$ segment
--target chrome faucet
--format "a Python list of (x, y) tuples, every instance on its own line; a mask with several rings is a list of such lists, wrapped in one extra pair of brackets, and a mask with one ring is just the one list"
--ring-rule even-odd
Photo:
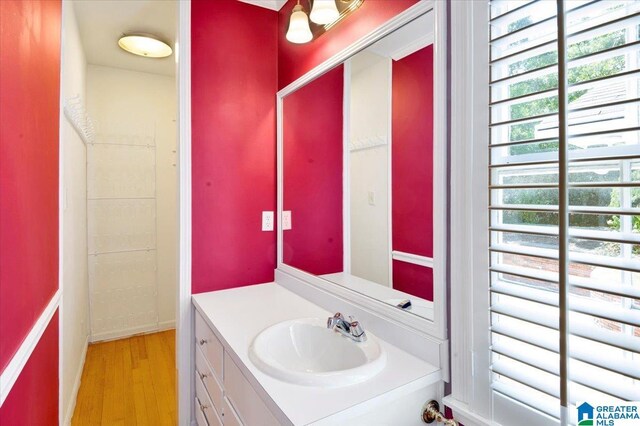
[(338, 312), (333, 316), (328, 318), (327, 323), (327, 328), (331, 329), (356, 342), (366, 342), (367, 337), (359, 322), (353, 319), (353, 317), (349, 316), (349, 321), (346, 320), (342, 314)]

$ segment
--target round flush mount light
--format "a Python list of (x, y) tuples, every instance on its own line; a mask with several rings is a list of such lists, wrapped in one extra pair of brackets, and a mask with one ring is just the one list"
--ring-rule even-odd
[(336, 5), (335, 0), (314, 0), (313, 3), (312, 9), (309, 16), (312, 22), (321, 25), (325, 25), (333, 22), (339, 18), (340, 14), (338, 10)]
[(128, 35), (123, 35), (118, 41), (119, 47), (126, 51), (136, 55), (152, 58), (162, 58), (170, 56), (172, 53), (172, 49), (168, 44), (149, 34), (130, 34)]

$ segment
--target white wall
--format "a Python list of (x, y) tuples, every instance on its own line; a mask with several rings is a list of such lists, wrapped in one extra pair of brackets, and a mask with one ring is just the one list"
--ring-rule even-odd
[[(390, 283), (389, 201), (389, 164), (390, 98), (390, 59), (367, 52), (362, 52), (352, 58), (350, 117), (350, 129), (351, 145), (355, 147), (368, 141), (382, 141), (384, 145), (358, 150), (352, 150), (350, 154), (351, 265), (351, 274), (389, 287)], [(372, 206), (369, 197), (370, 192), (374, 195), (374, 201)]]
[[(60, 414), (66, 424), (72, 416), (78, 386), (82, 371), (89, 329), (89, 310), (86, 254), (87, 250), (86, 171), (86, 146), (64, 115), (61, 121), (61, 139), (62, 227), (60, 234), (62, 248), (61, 253), (61, 284), (62, 288), (60, 358), (61, 406)], [(61, 96), (62, 100), (79, 95), (86, 101), (86, 60), (80, 40), (73, 2), (64, 1), (63, 6), (62, 59), (61, 80)]]
[[(89, 252), (124, 251), (123, 253), (89, 257), (92, 300), (92, 340), (101, 340), (139, 332), (174, 327), (175, 321), (177, 262), (176, 91), (174, 77), (125, 70), (89, 64), (87, 78), (88, 111), (97, 122), (96, 144), (88, 151), (89, 233)], [(96, 201), (91, 198), (116, 197), (131, 199)], [(150, 286), (154, 283), (156, 295)]]

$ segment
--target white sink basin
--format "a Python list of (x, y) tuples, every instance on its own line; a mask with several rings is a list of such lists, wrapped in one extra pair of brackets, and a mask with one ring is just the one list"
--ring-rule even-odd
[(325, 387), (336, 387), (352, 385), (369, 379), (381, 371), (386, 363), (386, 354), (380, 345), (378, 339), (365, 329), (368, 338), (366, 342), (355, 342), (326, 327), (326, 321), (318, 318), (307, 318), (286, 321), (270, 326), (258, 334), (249, 348), (249, 358), (263, 372), (275, 378), (295, 384)]

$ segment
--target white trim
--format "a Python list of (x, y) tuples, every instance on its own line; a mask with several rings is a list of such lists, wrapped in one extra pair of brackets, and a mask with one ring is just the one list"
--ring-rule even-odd
[(278, 241), (277, 269), (307, 282), (311, 285), (378, 313), (382, 316), (404, 324), (420, 333), (424, 333), (442, 340), (447, 339), (446, 316), (447, 243), (446, 239), (447, 217), (447, 93), (447, 74), (446, 3), (429, 0), (422, 0), (341, 51), (282, 89), (277, 94), (277, 176), (278, 216), (282, 217), (283, 181), (282, 165), (283, 145), (283, 99), (313, 80), (346, 61), (352, 56), (388, 34), (433, 9), (435, 22), (434, 57), (436, 66), (434, 72), (434, 216), (434, 284), (434, 321), (428, 320), (400, 310), (390, 305), (287, 265), (283, 263), (283, 229), (278, 229), (277, 237)]
[(433, 258), (428, 257), (394, 250), (392, 253), (392, 259), (425, 267), (433, 269)]
[(237, 0), (244, 3), (272, 10), (277, 12), (286, 4), (286, 0)]
[(488, 195), (487, 150), (489, 102), (488, 73), (488, 5), (485, 1), (451, 3), (451, 27), (467, 29), (463, 31), (452, 32), (451, 50), (457, 53), (452, 56), (451, 130), (451, 264), (450, 297), (455, 303), (450, 304), (451, 342), (451, 394), (449, 399), (458, 403), (454, 408), (468, 412), (469, 418), (492, 419), (492, 404), (490, 384), (489, 322), (488, 307)]
[(167, 321), (159, 322), (157, 326), (157, 329), (160, 333), (160, 331), (164, 331), (174, 329), (176, 328), (176, 321), (174, 320), (169, 320)]
[[(472, 275), (470, 244), (470, 224), (467, 219), (470, 206), (469, 194), (470, 178), (469, 170), (472, 153), (466, 149), (471, 144), (472, 130), (466, 126), (472, 118), (472, 102), (467, 102), (471, 83), (468, 70), (472, 62), (471, 48), (466, 32), (452, 34), (451, 46), (457, 53), (452, 56), (451, 70), (452, 88), (451, 172), (451, 255), (452, 259), (450, 297), (457, 302), (450, 306), (451, 327), (450, 334), (452, 359), (451, 368), (451, 380), (452, 385), (450, 398), (465, 404), (469, 402), (472, 391), (471, 328), (472, 318), (469, 314), (472, 302), (468, 291)], [(455, 2), (451, 7), (451, 25), (469, 29), (471, 18), (467, 3)]]
[[(63, 132), (65, 118), (63, 113), (64, 105), (63, 95), (65, 91), (64, 78), (64, 73), (66, 46), (65, 29), (68, 24), (66, 20), (66, 8), (72, 6), (64, 1), (61, 6), (60, 47), (59, 103), (59, 124), (58, 149), (59, 153), (58, 170), (58, 271), (58, 291), (60, 294), (60, 299), (58, 303), (59, 308), (58, 351), (58, 423), (61, 424), (63, 417), (63, 413), (64, 373), (63, 369), (64, 363), (64, 331), (62, 326), (64, 318), (64, 309), (61, 308), (62, 300), (64, 269), (64, 238), (65, 232), (64, 228), (65, 206), (67, 201), (66, 194), (64, 167), (65, 154)], [(4, 396), (0, 396), (0, 407), (4, 400)]]
[[(434, 290), (434, 323), (438, 331), (437, 337), (447, 339), (447, 287), (448, 273), (447, 269), (448, 237), (447, 238), (449, 185), (448, 178), (448, 124), (447, 120), (448, 110), (448, 55), (447, 24), (447, 2), (437, 1), (434, 7), (434, 75), (433, 79), (434, 91), (434, 113), (433, 124), (434, 128), (433, 161), (433, 245), (434, 270), (433, 274)], [(450, 372), (448, 368), (443, 370), (448, 382)]]
[[(277, 128), (276, 141), (276, 169), (277, 189), (276, 193), (277, 197), (276, 203), (277, 213), (277, 217), (282, 218), (283, 204), (283, 170), (284, 164), (283, 157), (284, 153), (283, 146), (283, 98), (278, 92), (276, 95), (276, 124)], [(276, 230), (277, 246), (276, 260), (277, 262), (277, 270), (283, 263), (283, 250), (281, 249), (283, 246), (283, 231), (282, 226), (278, 226)]]
[(0, 376), (0, 407), (1, 407), (30, 357), (48, 326), (59, 305), (61, 295), (61, 291), (58, 289), (47, 305), (14, 355)]
[(143, 325), (120, 330), (110, 331), (95, 334), (91, 334), (90, 338), (90, 342), (93, 343), (112, 340), (121, 339), (141, 334), (149, 334), (165, 330), (172, 327), (161, 328), (158, 323), (153, 323), (151, 324)]
[(351, 179), (351, 97), (352, 68), (351, 60), (349, 59), (344, 62), (343, 69), (343, 136), (343, 147), (342, 151), (343, 157), (343, 166), (342, 164), (343, 178), (342, 186), (343, 194), (342, 200), (343, 254), (343, 271), (348, 274), (351, 274)]
[(393, 184), (392, 180), (393, 148), (393, 73), (393, 61), (389, 59), (387, 63), (388, 71), (388, 82), (389, 94), (387, 102), (387, 138), (388, 142), (387, 155), (387, 239), (387, 245), (386, 249), (388, 266), (388, 283), (393, 284), (393, 259), (392, 255), (393, 243)]
[(434, 43), (434, 33), (430, 33), (422, 36), (415, 40), (409, 44), (395, 51), (390, 54), (391, 58), (396, 61), (400, 60), (409, 55), (416, 52), (421, 49)]
[[(70, 425), (75, 410), (79, 388), (81, 383), (81, 380), (86, 358), (89, 342), (89, 336), (87, 336), (84, 345), (81, 355), (79, 364), (77, 368), (77, 372), (72, 391), (71, 398), (65, 410), (63, 411), (64, 419), (62, 424), (66, 426)], [(62, 394), (60, 394), (60, 399), (62, 403)]]
[(453, 413), (453, 418), (466, 426), (489, 426), (496, 425), (496, 423), (479, 415), (471, 410), (468, 405), (460, 401), (449, 395), (442, 399), (443, 404), (450, 408)]
[(191, 302), (191, 263), (192, 249), (191, 245), (192, 225), (191, 158), (191, 1), (180, 1), (178, 13), (178, 41), (176, 45), (178, 97), (178, 165), (179, 187), (179, 271), (176, 313), (176, 368), (178, 372), (178, 411), (179, 425), (183, 426), (190, 425), (195, 417), (192, 394), (194, 396), (193, 351), (193, 310)]

